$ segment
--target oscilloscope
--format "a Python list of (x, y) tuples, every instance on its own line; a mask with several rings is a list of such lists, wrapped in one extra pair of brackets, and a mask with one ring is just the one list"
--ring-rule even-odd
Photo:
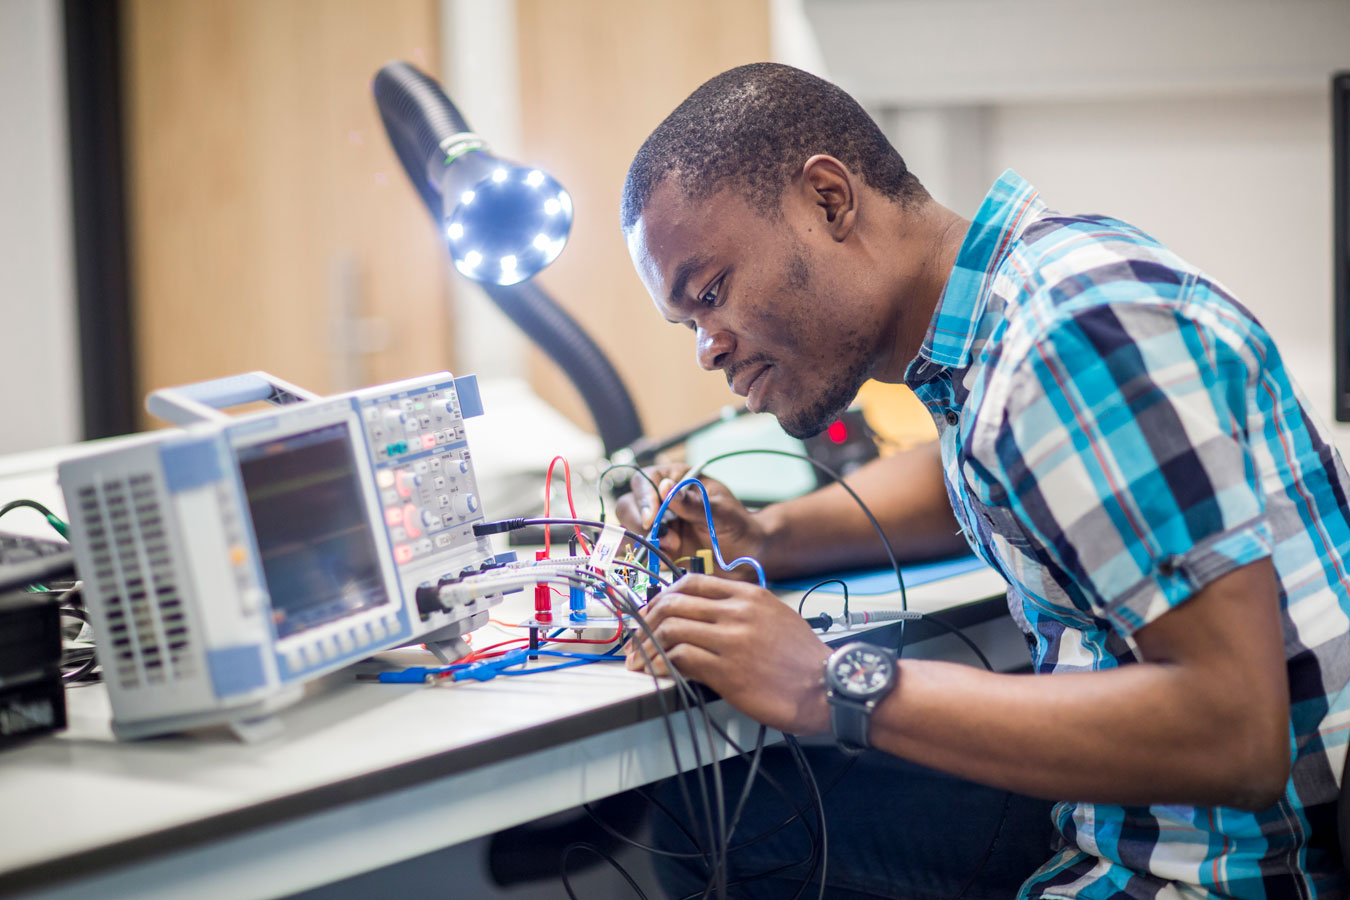
[[(443, 652), (483, 623), (501, 596), (469, 597), (455, 607), (418, 609), (417, 587), (503, 562), (471, 527), (483, 518), (463, 420), (482, 412), (475, 379), (441, 373), (322, 398), (261, 372), (155, 392), (146, 403), (150, 411), (181, 426), (145, 442), (68, 461), (59, 467), (80, 575), (112, 705), (114, 733), (127, 739), (215, 724), (229, 725), (243, 738), (259, 737), (279, 727), (271, 713), (301, 697), (305, 682), (382, 650), (416, 641)], [(230, 418), (220, 409), (262, 399), (277, 407)]]

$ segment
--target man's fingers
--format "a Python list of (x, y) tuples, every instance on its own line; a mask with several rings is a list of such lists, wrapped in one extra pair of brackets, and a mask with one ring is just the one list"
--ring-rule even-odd
[(640, 530), (645, 533), (650, 528), (655, 508), (659, 501), (650, 483), (650, 477), (640, 472), (634, 474), (630, 480), (630, 496), (637, 513)]
[(677, 617), (691, 619), (703, 622), (716, 622), (726, 614), (726, 609), (717, 599), (693, 594), (684, 594), (672, 589), (667, 589), (644, 608), (642, 614), (649, 627), (654, 629), (662, 622), (668, 619)]
[(745, 590), (745, 585), (719, 576), (707, 574), (687, 573), (679, 579), (656, 598), (657, 602), (664, 596), (677, 594), (714, 600), (730, 599)]
[[(650, 530), (658, 507), (670, 489), (684, 473), (688, 471), (688, 466), (664, 464), (647, 468), (636, 474), (630, 479), (630, 488), (644, 532)], [(653, 490), (652, 484), (658, 486)]]
[(649, 644), (631, 654), (627, 663), (628, 668), (637, 671), (645, 671), (660, 676), (670, 676), (667, 658), (684, 677), (703, 682), (707, 682), (718, 665), (722, 664), (722, 658), (717, 654), (694, 643), (678, 643), (667, 650), (664, 657), (653, 650)]
[(642, 532), (642, 526), (636, 500), (632, 494), (621, 496), (616, 504), (615, 514), (619, 521), (625, 528), (638, 532)]

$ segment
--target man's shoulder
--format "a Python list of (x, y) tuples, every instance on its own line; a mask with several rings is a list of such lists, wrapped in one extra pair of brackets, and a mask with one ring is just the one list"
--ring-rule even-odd
[(1044, 339), (1059, 328), (1083, 318), (1104, 315), (1108, 309), (1123, 318), (1156, 318), (1160, 315), (1209, 320), (1208, 312), (1220, 312), (1237, 332), (1248, 333), (1260, 325), (1224, 286), (1146, 232), (1122, 220), (1096, 215), (1067, 215), (1047, 210), (1026, 227), (1002, 262), (993, 285), (1004, 301), (1003, 313), (1011, 327), (1004, 333), (1008, 337), (1021, 332), (1024, 340)]
[(1113, 285), (1127, 289), (1129, 284), (1156, 285), (1165, 290), (1196, 279), (1200, 273), (1196, 268), (1147, 232), (1125, 221), (1101, 215), (1069, 215), (1047, 211), (1028, 224), (1009, 254), (1007, 263), (1024, 276), (1028, 290), (1051, 295), (1051, 299), (1062, 303)]

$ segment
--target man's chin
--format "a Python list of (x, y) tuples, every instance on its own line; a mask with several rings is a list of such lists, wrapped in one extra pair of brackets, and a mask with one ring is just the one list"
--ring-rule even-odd
[(861, 374), (854, 378), (843, 378), (839, 383), (845, 385), (853, 385), (851, 389), (837, 389), (816, 397), (811, 404), (780, 412), (772, 408), (776, 404), (772, 401), (784, 399), (782, 394), (770, 397), (767, 411), (774, 414), (783, 430), (792, 437), (804, 440), (815, 436), (822, 432), (849, 408), (864, 380)]
[(829, 424), (837, 417), (837, 413), (823, 418), (789, 414), (775, 415), (781, 427), (788, 435), (801, 440), (806, 440), (819, 434), (827, 428)]

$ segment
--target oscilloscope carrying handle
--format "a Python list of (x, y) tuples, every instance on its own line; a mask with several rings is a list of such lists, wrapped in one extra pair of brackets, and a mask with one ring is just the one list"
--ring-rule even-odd
[(318, 395), (262, 371), (254, 372), (156, 390), (148, 395), (145, 406), (151, 414), (173, 424), (183, 426), (205, 421), (215, 421), (228, 418), (221, 410), (248, 403), (261, 401), (280, 406), (320, 399)]

